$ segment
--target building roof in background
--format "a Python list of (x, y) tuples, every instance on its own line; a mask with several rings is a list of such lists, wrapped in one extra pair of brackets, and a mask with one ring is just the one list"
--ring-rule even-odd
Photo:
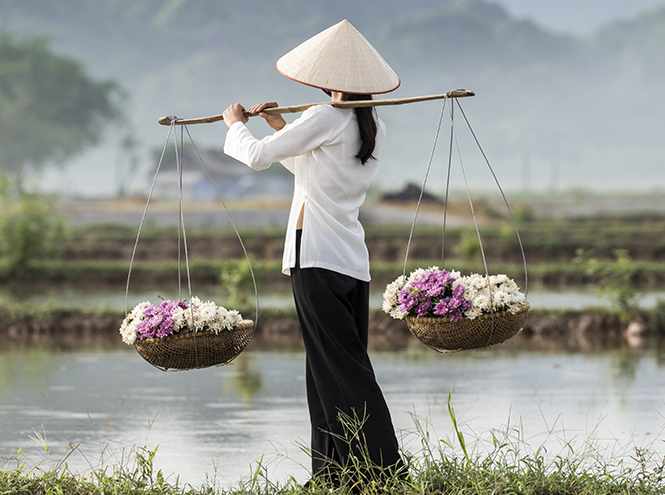
[[(225, 154), (221, 148), (197, 148), (201, 158), (193, 147), (184, 147), (182, 155), (183, 176), (193, 171), (205, 173), (201, 160), (212, 177), (240, 178), (252, 175), (255, 171), (241, 162)], [(168, 173), (175, 173), (177, 169), (175, 153), (166, 153), (162, 162), (161, 171)], [(152, 169), (149, 175), (153, 175)]]

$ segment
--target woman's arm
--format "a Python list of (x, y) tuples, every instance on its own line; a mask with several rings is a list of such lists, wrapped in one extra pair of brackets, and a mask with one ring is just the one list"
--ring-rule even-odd
[(238, 114), (242, 112), (242, 106), (235, 104), (227, 110), (230, 119), (237, 119), (227, 123), (229, 127), (224, 148), (225, 153), (257, 170), (262, 170), (269, 167), (272, 163), (281, 161), (287, 158), (301, 155), (319, 147), (337, 131), (339, 126), (335, 118), (337, 110), (329, 107), (318, 106), (310, 108), (291, 124), (286, 124), (277, 132), (260, 140), (254, 137), (244, 125)]

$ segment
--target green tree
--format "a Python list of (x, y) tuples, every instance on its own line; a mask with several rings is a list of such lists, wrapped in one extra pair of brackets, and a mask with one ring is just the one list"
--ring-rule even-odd
[(3, 172), (0, 176), (0, 260), (7, 265), (10, 279), (22, 277), (30, 261), (46, 254), (53, 250), (55, 238), (61, 236), (63, 226), (55, 212), (53, 199), (42, 195), (36, 192), (27, 190), (19, 184), (22, 180), (18, 176), (11, 178)]
[(44, 38), (18, 40), (7, 34), (0, 34), (0, 168), (17, 175), (28, 165), (37, 169), (51, 163), (60, 163), (97, 143), (105, 123), (119, 116), (119, 103), (122, 93), (118, 84), (110, 80), (94, 81), (86, 73), (82, 64), (75, 60), (52, 52)]
[(616, 260), (612, 262), (599, 260), (593, 250), (586, 251), (579, 247), (572, 262), (583, 267), (588, 275), (598, 278), (598, 291), (600, 295), (608, 298), (613, 306), (618, 309), (622, 320), (626, 322), (639, 317), (638, 306), (640, 296), (633, 281), (638, 269), (627, 249), (613, 249)]

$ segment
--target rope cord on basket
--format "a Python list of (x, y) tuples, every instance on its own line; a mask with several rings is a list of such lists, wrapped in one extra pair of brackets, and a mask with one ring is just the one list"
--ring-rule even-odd
[(125, 303), (125, 314), (128, 314), (128, 294), (131, 275), (136, 252), (140, 236), (144, 223), (149, 205), (154, 189), (156, 182), (171, 135), (172, 132), (176, 126), (171, 125), (168, 132), (157, 166), (155, 174), (149, 191), (148, 196), (141, 219), (131, 257), (127, 278), (124, 305)]
[[(443, 268), (444, 264), (445, 254), (445, 234), (447, 222), (447, 215), (449, 194), (450, 180), (452, 164), (452, 157), (454, 129), (452, 118), (451, 120), (449, 144), (448, 164), (446, 184), (446, 189), (444, 203), (444, 210), (443, 223), (442, 236), (441, 259), (441, 267)], [(452, 109), (452, 103), (451, 106)]]
[[(485, 347), (489, 346), (494, 333), (495, 323), (495, 311), (488, 267), (477, 220), (471, 197), (469, 188), (456, 134), (451, 130), (451, 145), (450, 152), (452, 155), (452, 140), (454, 140), (455, 147), (460, 165), (461, 170), (470, 207), (478, 240), (484, 267), (487, 279), (490, 303), (491, 305), (491, 324), (490, 333)], [(454, 128), (454, 107), (451, 103), (450, 107), (451, 129)], [(449, 165), (451, 162), (451, 156), (449, 156)]]
[(256, 280), (246, 248), (236, 227), (233, 221), (229, 211), (219, 192), (217, 187), (213, 180), (192, 138), (188, 128), (186, 125), (182, 125), (185, 129), (192, 145), (203, 168), (215, 191), (218, 198), (222, 204), (232, 227), (240, 243), (247, 262), (252, 280), (255, 293), (255, 316), (254, 325), (252, 333), (252, 338), (257, 327), (259, 314), (259, 305), (258, 290)]
[(183, 195), (183, 180), (182, 176), (183, 172), (184, 134), (181, 125), (180, 148), (180, 154), (178, 154), (178, 138), (174, 139), (175, 143), (176, 161), (176, 166), (178, 178), (179, 200), (178, 229), (178, 298), (182, 301), (181, 288), (181, 250), (180, 246), (181, 234), (185, 255), (185, 259), (188, 289), (188, 293), (190, 304), (190, 313), (192, 330), (194, 347), (194, 354), (197, 367), (200, 366), (198, 352), (197, 339), (196, 332), (194, 328), (194, 317), (192, 300), (191, 277), (188, 255), (188, 250), (184, 220)]
[(425, 189), (425, 187), (435, 152), (445, 108), (448, 97), (444, 96), (441, 111), (436, 131), (432, 149), (428, 163), (423, 183), (417, 204), (407, 245), (403, 270), (403, 277), (406, 278), (406, 269), (409, 251), (410, 251), (410, 246), (416, 223), (417, 217), (421, 204)]
[[(408, 241), (405, 256), (403, 271), (403, 276), (406, 281), (406, 269), (412, 238), (414, 232), (418, 214), (421, 204), (432, 163), (435, 153), (446, 105), (448, 98), (444, 96), (434, 140), (421, 190), (417, 204)], [(432, 346), (415, 335), (422, 343), (434, 350), (441, 353), (442, 351), (436, 347)], [(445, 229), (445, 214), (444, 216), (444, 231)]]
[[(183, 212), (182, 191), (182, 181), (183, 135), (181, 129), (181, 141), (180, 154), (178, 151), (178, 140), (174, 131), (174, 136), (176, 167), (178, 177), (179, 199), (178, 240), (178, 298), (182, 301), (181, 290), (181, 235), (184, 246), (190, 302), (192, 297), (191, 290), (191, 278), (190, 273)], [(126, 287), (125, 300), (125, 314), (128, 310), (128, 295), (131, 273), (140, 236), (156, 182), (171, 135), (174, 125), (171, 125), (158, 164), (141, 220), (131, 258)], [(196, 362), (198, 366), (198, 356), (196, 339), (196, 335), (194, 331), (194, 342)], [(191, 311), (192, 325), (193, 323), (193, 307)], [(161, 370), (165, 371), (162, 367), (152, 365)]]
[[(182, 300), (182, 293), (181, 282), (182, 278), (181, 273), (181, 254), (182, 250), (181, 246), (182, 232), (182, 188), (182, 169), (181, 165), (183, 157), (183, 148), (181, 144), (181, 149), (180, 160), (179, 157), (177, 147), (177, 138), (175, 139), (176, 155), (176, 168), (178, 180), (179, 203), (178, 218), (178, 264), (177, 262), (178, 268), (177, 272), (178, 274), (178, 300)], [(180, 140), (182, 145), (183, 137), (183, 132), (181, 127), (181, 133)]]
[(458, 101), (458, 106), (473, 137), (490, 171), (501, 194), (507, 209), (510, 215), (519, 244), (523, 260), (525, 279), (525, 298), (528, 298), (528, 276), (526, 259), (523, 244), (513, 214), (503, 190), (493, 169), (476, 135), (461, 106)]
[[(128, 314), (128, 295), (132, 269), (139, 240), (145, 220), (157, 179), (171, 136), (172, 131), (176, 127), (172, 124), (169, 128), (167, 135), (156, 169), (147, 198), (146, 204), (143, 211), (131, 257), (127, 278), (125, 296), (125, 314)], [(162, 371), (166, 371), (166, 370), (149, 362), (149, 364)]]

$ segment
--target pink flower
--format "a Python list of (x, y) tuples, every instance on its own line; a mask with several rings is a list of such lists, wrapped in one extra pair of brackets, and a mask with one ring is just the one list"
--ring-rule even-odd
[(419, 317), (430, 316), (441, 316), (446, 317), (453, 321), (459, 320), (465, 311), (470, 307), (470, 303), (463, 298), (464, 286), (451, 287), (456, 279), (450, 272), (436, 268), (430, 268), (417, 276), (411, 283), (406, 285), (398, 294), (398, 302), (402, 312)]
[(174, 334), (174, 321), (172, 317), (173, 311), (177, 308), (187, 309), (187, 305), (182, 301), (175, 302), (169, 300), (165, 300), (159, 305), (149, 305), (143, 312), (143, 320), (137, 325), (137, 338), (141, 340), (149, 338), (163, 338)]

